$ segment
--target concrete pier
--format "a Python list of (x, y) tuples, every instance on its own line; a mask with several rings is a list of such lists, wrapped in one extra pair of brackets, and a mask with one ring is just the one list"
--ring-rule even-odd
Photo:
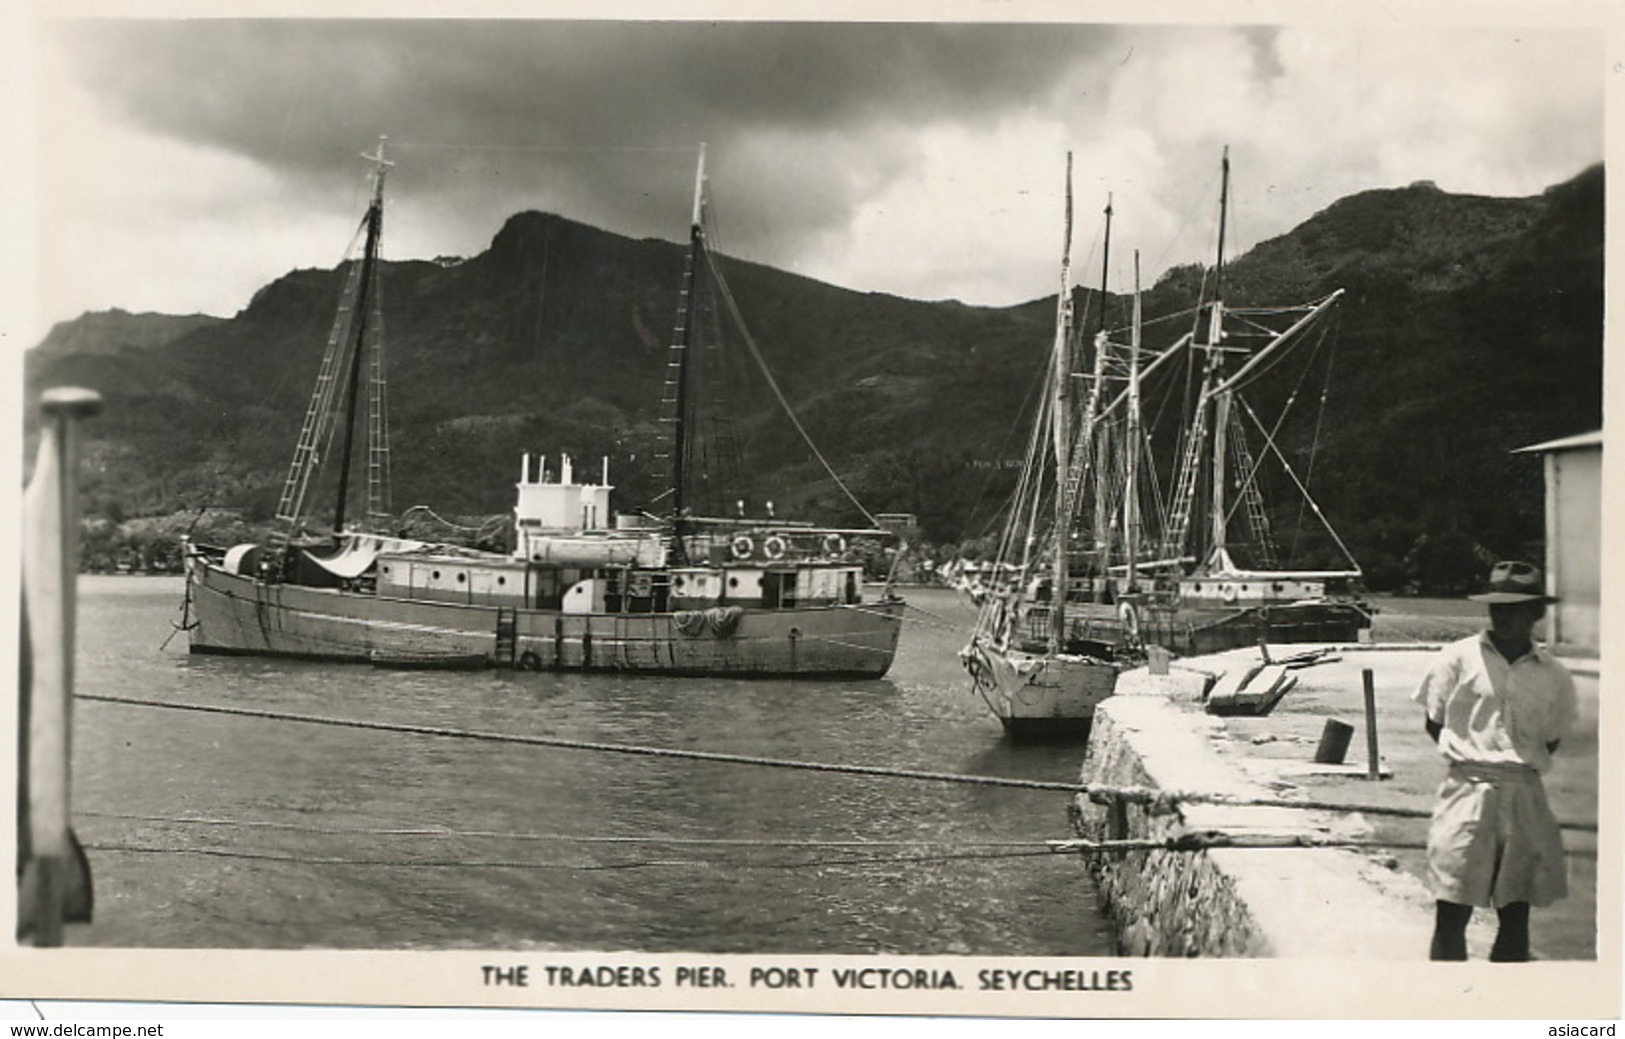
[[(1179, 803), (1143, 806), (1079, 797), (1074, 806), (1075, 828), (1084, 839), (1161, 839), (1205, 832), (1266, 838), (1317, 837), (1379, 845), (1359, 848), (1214, 848), (1093, 853), (1088, 856), (1125, 954), (1186, 957), (1318, 957), (1426, 960), (1434, 902), (1424, 883), (1425, 852), (1414, 846), (1425, 842), (1427, 821), (1350, 811)], [(1218, 794), (1240, 799), (1293, 799), (1429, 811), (1445, 768), (1410, 697), (1432, 656), (1425, 645), (1335, 647), (1321, 662), (1292, 671), (1298, 681), (1268, 716), (1217, 717), (1204, 712), (1203, 691), (1222, 675), (1261, 663), (1259, 648), (1175, 661), (1165, 676), (1138, 670), (1123, 675), (1116, 694), (1099, 708), (1081, 776), (1083, 783)], [(1540, 959), (1593, 959), (1596, 954), (1596, 834), (1566, 830), (1571, 895), (1531, 916), (1535, 954)], [(1570, 661), (1583, 702), (1580, 727), (1563, 745), (1546, 783), (1555, 811), (1562, 821), (1597, 821), (1597, 669), (1594, 661)], [(1316, 764), (1313, 759), (1328, 717), (1357, 729), (1346, 765)], [(1363, 669), (1373, 670), (1381, 778), (1369, 779)], [(1493, 912), (1480, 910), (1469, 932), (1470, 954), (1483, 960), (1493, 937)], [(1276, 646), (1268, 650), (1278, 660), (1316, 647)]]

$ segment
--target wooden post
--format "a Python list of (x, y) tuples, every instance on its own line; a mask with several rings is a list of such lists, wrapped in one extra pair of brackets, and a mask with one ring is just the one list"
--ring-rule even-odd
[(1368, 756), (1368, 778), (1373, 780), (1380, 779), (1378, 731), (1373, 669), (1362, 669)]
[(77, 489), (79, 420), (100, 411), (101, 396), (89, 390), (60, 387), (42, 395), (43, 420), (34, 474), (24, 495), (22, 575), (29, 679), (19, 717), (26, 717), (26, 774), (19, 777), (26, 795), (21, 807), (26, 816), (28, 854), (19, 901), (19, 929), (28, 929), (36, 946), (61, 945), (64, 904), (75, 864), (73, 843), (69, 832), (72, 692), (79, 539), (79, 507)]

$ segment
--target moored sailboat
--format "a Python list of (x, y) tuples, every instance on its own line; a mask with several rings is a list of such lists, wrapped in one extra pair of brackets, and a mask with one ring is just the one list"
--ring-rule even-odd
[[(1371, 623), (1371, 608), (1357, 594), (1362, 571), (1294, 469), (1277, 439), (1281, 422), (1300, 395), (1294, 389), (1270, 424), (1265, 423), (1241, 393), (1305, 343), (1324, 341), (1327, 320), (1344, 294), (1341, 289), (1305, 304), (1282, 307), (1230, 307), (1225, 302), (1224, 234), (1229, 192), (1229, 154), (1223, 160), (1218, 254), (1212, 298), (1198, 305), (1195, 329), (1178, 344), (1188, 346), (1187, 359), (1201, 367), (1179, 448), (1172, 495), (1151, 573), (1150, 592), (1136, 600), (1141, 636), (1179, 653), (1207, 653), (1263, 642), (1343, 642), (1356, 640)], [(1284, 481), (1313, 516), (1322, 564), (1294, 565), (1280, 546), (1262, 487), (1266, 472)], [(1246, 517), (1243, 532), (1237, 513)]]
[(1074, 424), (1073, 361), (1076, 350), (1070, 263), (1072, 231), (1071, 154), (1067, 159), (1065, 231), (1054, 334), (1049, 362), (1047, 398), (1033, 425), (1027, 463), (1011, 506), (993, 571), (998, 576), (985, 593), (971, 640), (958, 654), (978, 694), (999, 719), (1008, 737), (1018, 740), (1084, 739), (1090, 731), (1096, 706), (1114, 691), (1120, 669), (1137, 659), (1138, 647), (1117, 625), (1097, 630), (1086, 613), (1073, 613), (1071, 558), (1082, 482), (1088, 475), (1097, 441), (1104, 374), (1098, 336), (1095, 368), (1089, 391)]
[[(513, 551), (506, 554), (401, 538), (379, 528), (388, 513), (388, 452), (378, 280), (385, 161), (379, 145), (362, 257), (353, 265), (278, 510), (283, 533), (270, 544), (217, 548), (187, 544), (187, 612), (191, 652), (258, 654), (367, 661), (390, 666), (611, 670), (693, 675), (880, 677), (890, 668), (900, 631), (903, 605), (888, 589), (867, 598), (854, 540), (887, 535), (877, 527), (833, 528), (766, 517), (698, 518), (687, 505), (685, 465), (691, 409), (688, 376), (695, 345), (691, 310), (703, 287), (726, 290), (707, 242), (703, 149), (676, 332), (669, 356), (665, 418), (672, 437), (665, 516), (612, 514), (609, 468), (579, 478), (572, 458), (524, 454), (516, 490)], [(309, 492), (340, 428), (337, 502), (330, 532), (307, 538)], [(367, 389), (367, 504), (363, 521), (349, 520), (346, 508), (362, 382)]]

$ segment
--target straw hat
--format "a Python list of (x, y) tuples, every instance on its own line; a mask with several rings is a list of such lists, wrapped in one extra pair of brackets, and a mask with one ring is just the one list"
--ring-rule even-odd
[(1542, 570), (1530, 564), (1516, 561), (1505, 561), (1494, 564), (1482, 592), (1468, 597), (1472, 601), (1494, 604), (1502, 604), (1528, 602), (1553, 603), (1560, 601), (1558, 597), (1546, 594)]

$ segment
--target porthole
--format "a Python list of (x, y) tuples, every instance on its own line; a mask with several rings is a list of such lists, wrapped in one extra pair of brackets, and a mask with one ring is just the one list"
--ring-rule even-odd
[(435, 569), (432, 573), (432, 579), (438, 580), (441, 576), (441, 572)]
[(458, 583), (463, 583), (467, 580), (467, 575), (463, 573), (457, 573), (457, 579)]
[(497, 578), (497, 582), (499, 586), (505, 585), (505, 576), (500, 576), (500, 574)]
[(731, 588), (738, 586), (739, 582), (738, 577), (730, 577), (728, 583)]

